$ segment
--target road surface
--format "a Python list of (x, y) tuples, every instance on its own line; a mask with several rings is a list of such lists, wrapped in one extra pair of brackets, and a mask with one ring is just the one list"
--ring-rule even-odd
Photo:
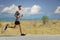
[(4, 35), (6, 36), (2, 35), (0, 36), (0, 40), (60, 40), (60, 35), (33, 35), (27, 34), (26, 36), (16, 35), (12, 35), (8, 36), (10, 35)]

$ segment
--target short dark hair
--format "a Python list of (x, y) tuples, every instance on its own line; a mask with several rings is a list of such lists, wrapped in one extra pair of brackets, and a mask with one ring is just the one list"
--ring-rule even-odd
[(20, 7), (21, 7), (21, 5), (17, 6)]

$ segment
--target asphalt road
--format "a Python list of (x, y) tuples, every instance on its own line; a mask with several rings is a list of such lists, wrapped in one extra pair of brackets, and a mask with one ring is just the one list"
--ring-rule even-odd
[(17, 35), (2, 35), (0, 36), (0, 40), (60, 40), (60, 35), (31, 35), (29, 34), (25, 36)]

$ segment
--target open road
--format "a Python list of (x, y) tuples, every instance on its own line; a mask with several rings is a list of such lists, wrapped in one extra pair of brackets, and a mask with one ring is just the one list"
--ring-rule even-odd
[(38, 35), (40, 34), (36, 35), (32, 34), (33, 35), (30, 34), (25, 35), (27, 36), (16, 35), (12, 35), (8, 36), (10, 35), (4, 35), (6, 36), (2, 35), (0, 36), (0, 40), (60, 40), (60, 35)]

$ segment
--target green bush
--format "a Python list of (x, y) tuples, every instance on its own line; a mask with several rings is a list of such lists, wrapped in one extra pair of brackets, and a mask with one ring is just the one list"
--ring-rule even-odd
[(48, 23), (49, 19), (48, 16), (43, 16), (42, 18), (43, 24), (44, 24)]

